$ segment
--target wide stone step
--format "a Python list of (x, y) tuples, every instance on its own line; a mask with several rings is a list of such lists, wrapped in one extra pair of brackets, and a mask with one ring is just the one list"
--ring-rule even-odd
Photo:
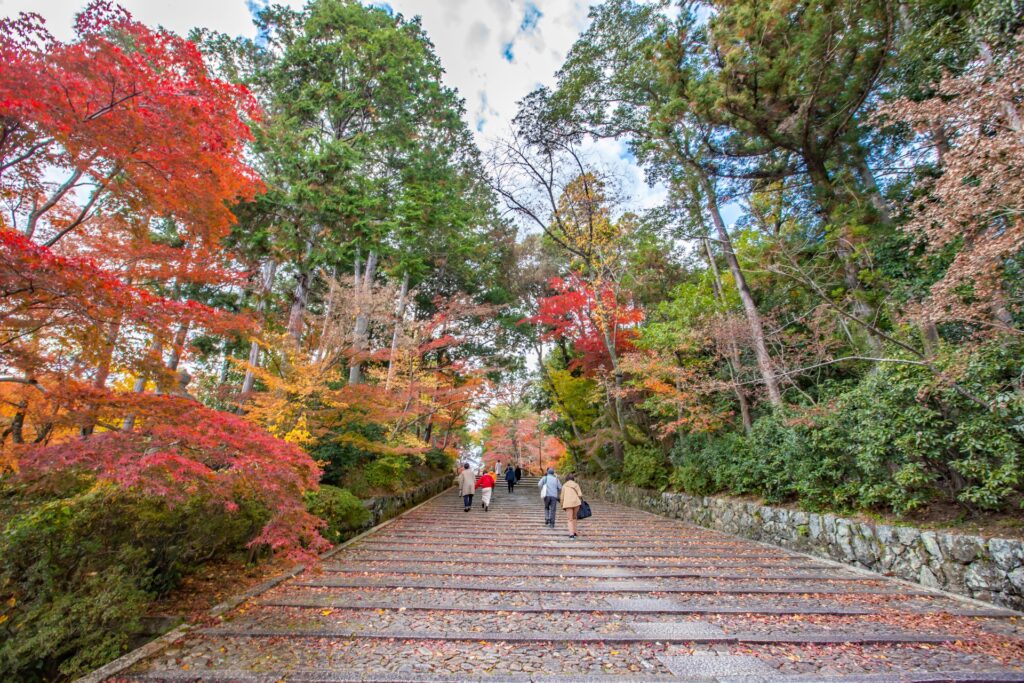
[(463, 591), (455, 587), (435, 589), (345, 588), (286, 584), (259, 597), (257, 603), (318, 608), (369, 609), (451, 610), (604, 612), (664, 612), (677, 614), (750, 613), (811, 614), (819, 611), (831, 614), (922, 613), (946, 613), (959, 616), (1011, 619), (1019, 617), (1019, 613), (999, 608), (976, 607), (947, 597), (836, 593), (676, 593), (652, 596), (647, 594), (512, 592), (499, 591), (483, 592)]
[(863, 582), (869, 579), (862, 574), (816, 573), (768, 573), (753, 570), (743, 573), (730, 573), (714, 570), (630, 570), (620, 567), (537, 569), (535, 565), (524, 564), (520, 565), (476, 568), (457, 565), (443, 568), (428, 568), (418, 564), (400, 565), (389, 565), (385, 563), (375, 563), (373, 567), (364, 563), (346, 565), (326, 564), (322, 566), (322, 571), (339, 574), (411, 574), (462, 577), (495, 577), (499, 578), (516, 577), (549, 578), (709, 578), (717, 580), (733, 580), (738, 581), (756, 579), (762, 580)]
[(314, 629), (268, 628), (238, 629), (226, 626), (199, 630), (202, 635), (247, 638), (352, 638), (376, 640), (402, 639), (424, 641), (478, 641), (518, 643), (644, 643), (654, 640), (664, 643), (684, 643), (729, 645), (844, 644), (946, 643), (966, 640), (963, 635), (923, 635), (910, 632), (894, 632), (866, 635), (859, 633), (749, 634), (737, 633), (731, 635), (706, 633), (699, 629), (674, 631), (669, 629), (637, 633), (583, 633), (537, 632), (515, 633), (476, 631), (452, 631), (440, 633), (414, 630), (398, 630), (378, 631), (342, 629)]
[[(653, 562), (635, 558), (618, 560), (610, 559), (577, 559), (565, 557), (559, 559), (527, 558), (516, 560), (502, 556), (497, 558), (470, 556), (463, 559), (451, 554), (439, 554), (435, 557), (416, 554), (393, 553), (394, 557), (381, 557), (376, 554), (366, 554), (367, 559), (352, 563), (354, 552), (345, 555), (351, 567), (376, 566), (417, 567), (427, 565), (456, 565), (469, 568), (487, 568), (493, 565), (513, 567), (559, 567), (568, 569), (583, 567), (644, 568), (652, 570), (667, 569), (683, 571), (691, 569), (699, 571), (718, 571), (727, 572), (747, 569), (753, 571), (768, 569), (779, 571), (797, 571), (832, 570), (838, 573), (845, 571), (823, 562), (816, 562), (799, 558), (785, 558), (770, 562), (764, 561), (756, 563), (737, 561), (719, 561), (713, 562), (682, 560), (675, 562)], [(322, 566), (327, 570), (339, 564), (326, 563)]]
[(542, 580), (525, 579), (509, 584), (460, 582), (433, 580), (409, 580), (388, 577), (364, 578), (325, 577), (325, 578), (296, 580), (292, 585), (313, 587), (431, 589), (456, 589), (464, 591), (550, 593), (690, 593), (809, 594), (857, 594), (921, 596), (931, 595), (930, 592), (889, 586), (883, 581), (878, 581), (879, 586), (838, 586), (819, 584), (791, 584), (776, 586), (733, 583), (720, 585), (709, 582), (698, 584), (666, 583), (660, 584), (654, 581), (644, 581), (601, 579), (588, 579), (589, 583), (567, 579), (558, 583), (541, 583)]
[[(671, 558), (694, 559), (730, 559), (744, 558), (752, 560), (763, 560), (793, 558), (780, 552), (763, 551), (741, 552), (664, 552), (649, 550), (639, 550), (633, 551), (621, 550), (617, 551), (594, 549), (578, 544), (574, 546), (567, 542), (566, 546), (542, 550), (494, 549), (460, 547), (456, 550), (446, 550), (453, 555), (519, 556), (530, 557), (541, 556), (551, 558), (565, 557), (570, 558), (594, 557), (599, 558), (647, 558), (658, 559)], [(436, 554), (447, 549), (443, 547), (410, 546), (402, 551), (408, 553)], [(364, 545), (353, 546), (352, 553), (380, 552), (384, 553), (396, 552), (385, 547), (375, 548)]]
[[(774, 683), (778, 681), (840, 681), (844, 678), (826, 678), (820, 673), (795, 679), (787, 672), (788, 658), (772, 652), (798, 646), (724, 643), (609, 642), (446, 640), (363, 638), (269, 637), (255, 645), (253, 637), (194, 634), (149, 663), (149, 668), (115, 680), (170, 680), (179, 681), (250, 680), (507, 681), (587, 681), (599, 676), (600, 680), (689, 680)], [(959, 660), (963, 669), (973, 669), (975, 678), (958, 677), (961, 673), (937, 660), (931, 663), (904, 643), (857, 644), (866, 659), (884, 662), (888, 678), (876, 677), (874, 681), (1021, 681), (1024, 674), (996, 664), (979, 655), (963, 655)], [(846, 682), (863, 681), (864, 672), (829, 672), (825, 674), (846, 676)], [(809, 644), (811, 648), (831, 648), (827, 645)], [(834, 647), (851, 647), (847, 642)], [(271, 674), (270, 678), (249, 677)], [(977, 678), (981, 671), (988, 678)]]
[[(817, 602), (758, 604), (749, 601), (738, 605), (725, 605), (718, 601), (712, 606), (650, 598), (624, 598), (613, 605), (611, 599), (601, 606), (546, 603), (540, 600), (535, 605), (474, 605), (434, 600), (419, 604), (406, 601), (371, 600), (358, 603), (346, 601), (341, 595), (321, 595), (309, 597), (283, 597), (261, 600), (257, 605), (319, 610), (328, 609), (379, 611), (454, 611), (487, 613), (570, 613), (593, 614), (598, 613), (668, 615), (801, 615), (864, 616), (877, 614), (877, 605), (859, 607), (846, 604), (830, 604)], [(915, 615), (948, 614), (956, 617), (1016, 619), (1018, 614), (1000, 609), (911, 609), (904, 612)]]
[[(540, 600), (532, 605), (477, 605), (433, 599), (428, 602), (418, 603), (402, 600), (372, 600), (351, 604), (336, 594), (316, 594), (305, 596), (293, 593), (289, 596), (261, 599), (254, 607), (281, 607), (314, 610), (374, 611), (380, 613), (391, 611), (414, 611), (482, 613), (487, 615), (520, 613), (531, 614), (550, 614), (575, 613), (592, 615), (599, 614), (684, 615), (809, 615), (858, 616), (875, 614), (878, 609), (871, 607), (856, 607), (805, 602), (801, 604), (759, 604), (748, 602), (741, 606), (717, 604), (699, 605), (654, 598), (640, 599), (635, 598), (609, 599), (602, 605), (562, 604)], [(1012, 615), (996, 610), (944, 611), (942, 613), (957, 616), (1007, 618)], [(923, 614), (927, 612), (912, 611), (907, 614)]]
[(913, 613), (889, 614), (882, 620), (846, 615), (845, 619), (815, 619), (805, 615), (792, 615), (787, 618), (731, 614), (690, 615), (686, 618), (639, 612), (586, 612), (567, 620), (565, 611), (521, 613), (500, 612), (383, 610), (370, 613), (365, 610), (284, 608), (259, 605), (250, 608), (221, 625), (202, 632), (208, 635), (339, 637), (507, 640), (511, 642), (567, 640), (573, 642), (639, 642), (650, 639), (668, 642), (815, 643), (918, 642), (946, 642), (971, 639), (966, 630), (999, 635), (999, 623), (992, 620), (959, 620), (949, 615), (923, 623), (920, 616)]
[[(642, 541), (631, 541), (626, 536), (607, 535), (587, 529), (579, 529), (580, 538), (588, 543), (619, 547), (633, 548), (649, 546), (668, 546), (674, 548), (697, 548), (715, 550), (738, 550), (750, 549), (751, 543), (729, 543), (723, 539), (707, 540), (696, 540), (683, 537), (647, 538)], [(389, 533), (373, 539), (375, 543), (381, 543), (426, 544), (440, 546), (470, 545), (476, 543), (505, 543), (500, 539), (496, 539), (494, 533), (483, 536), (473, 536), (453, 530), (451, 536), (416, 535), (418, 533)], [(552, 543), (560, 543), (569, 537), (564, 529), (549, 529), (538, 533), (531, 533), (528, 539), (521, 542), (534, 547)]]
[[(840, 676), (800, 675), (726, 674), (727, 678), (706, 674), (653, 676), (608, 674), (593, 674), (582, 676), (545, 676), (542, 680), (548, 683), (678, 683), (715, 683), (722, 680), (731, 683), (1019, 683), (1024, 681), (1024, 674), (1002, 671), (949, 671), (941, 675), (911, 672), (903, 675), (872, 674)], [(411, 674), (376, 674), (355, 676), (342, 672), (311, 670), (262, 673), (234, 670), (226, 670), (221, 672), (206, 672), (199, 678), (188, 672), (144, 673), (107, 680), (123, 682), (142, 681), (149, 683), (176, 683), (202, 680), (211, 683), (281, 683), (286, 680), (301, 683), (467, 683), (473, 681), (491, 683), (536, 683), (539, 679), (532, 674), (472, 676), (465, 675), (451, 676)]]

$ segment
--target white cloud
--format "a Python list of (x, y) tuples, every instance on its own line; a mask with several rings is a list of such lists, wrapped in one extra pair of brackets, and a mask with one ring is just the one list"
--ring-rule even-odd
[[(594, 0), (493, 0), (470, 2), (463, 0), (388, 0), (395, 9), (407, 16), (420, 15), (425, 29), (432, 39), (446, 72), (445, 81), (457, 89), (466, 101), (468, 122), (482, 148), (490, 147), (494, 140), (507, 135), (510, 123), (516, 112), (516, 103), (539, 85), (553, 86), (555, 74), (573, 43), (588, 24), (588, 11)], [(620, 175), (632, 208), (647, 208), (658, 204), (664, 198), (664, 188), (647, 188), (641, 169), (627, 159), (625, 145), (616, 141), (601, 141), (587, 146), (590, 152)], [(540, 10), (535, 25), (522, 28), (524, 18), (531, 16), (530, 6)], [(513, 58), (510, 63), (501, 53), (510, 42)], [(487, 28), (486, 34), (479, 29), (481, 25)]]
[[(457, 89), (466, 101), (467, 121), (483, 149), (507, 133), (516, 111), (516, 102), (539, 85), (553, 85), (555, 73), (580, 32), (586, 28), (588, 9), (596, 0), (387, 0), (388, 6), (408, 17), (419, 15), (446, 71), (445, 83)], [(255, 36), (246, 0), (119, 0), (121, 4), (144, 23), (161, 25), (182, 35), (201, 25), (227, 34)], [(603, 141), (590, 145), (590, 152), (619, 173), (636, 209), (652, 206), (663, 196), (663, 190), (646, 188), (641, 170), (627, 158), (624, 145), (615, 141)], [(21, 11), (35, 11), (45, 18), (51, 31), (60, 38), (69, 39), (74, 14), (87, 4), (82, 0), (0, 0), (0, 14), (11, 15)], [(510, 42), (513, 59), (508, 62), (501, 52)], [(301, 6), (305, 0), (287, 0), (286, 4)]]
[[(119, 4), (131, 12), (138, 20), (150, 25), (159, 25), (185, 36), (191, 29), (200, 26), (210, 28), (233, 35), (244, 35), (253, 36), (255, 32), (245, 0), (119, 0)], [(0, 14), (8, 16), (23, 12), (36, 12), (46, 19), (49, 30), (60, 39), (71, 38), (74, 15), (88, 4), (82, 0), (0, 0)]]

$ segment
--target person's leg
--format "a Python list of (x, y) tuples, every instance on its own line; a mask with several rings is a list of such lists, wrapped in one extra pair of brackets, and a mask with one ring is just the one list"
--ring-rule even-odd
[(472, 494), (468, 494), (463, 496), (464, 508), (466, 512), (471, 508), (473, 495)]
[(545, 497), (545, 502), (546, 520), (547, 524), (553, 528), (555, 527), (558, 498), (553, 496)]
[(484, 488), (482, 494), (483, 504), (485, 511), (488, 510), (492, 492), (494, 490), (491, 488)]
[(570, 536), (576, 536), (576, 517), (579, 507), (573, 507), (566, 510), (567, 516), (567, 523)]

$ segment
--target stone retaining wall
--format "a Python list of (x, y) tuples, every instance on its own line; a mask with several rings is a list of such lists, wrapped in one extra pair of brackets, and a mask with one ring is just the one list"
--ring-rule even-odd
[(426, 482), (415, 488), (400, 494), (376, 497), (364, 500), (365, 505), (371, 514), (371, 519), (363, 528), (363, 530), (370, 528), (390, 519), (452, 486), (454, 481), (453, 476), (448, 474)]
[(977, 536), (927, 531), (910, 527), (860, 522), (830, 514), (819, 514), (711, 497), (697, 497), (682, 493), (663, 493), (602, 481), (583, 481), (581, 486), (588, 497), (626, 505), (657, 514), (694, 523), (701, 526), (807, 553), (1015, 609), (1024, 610), (1024, 540), (986, 539)]

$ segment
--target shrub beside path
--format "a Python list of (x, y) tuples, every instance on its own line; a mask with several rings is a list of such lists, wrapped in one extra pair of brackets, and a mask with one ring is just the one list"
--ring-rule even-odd
[(319, 564), (251, 598), (209, 624), (201, 625), (107, 681), (382, 681), (684, 681), (694, 683), (1024, 681), (1024, 614), (992, 607), (624, 507), (597, 502), (593, 518), (580, 522), (580, 538), (568, 540), (561, 514), (557, 531), (546, 529), (535, 480), (525, 479), (512, 496), (497, 488), (489, 513), (478, 506), (466, 514), (454, 488), (351, 544)]

